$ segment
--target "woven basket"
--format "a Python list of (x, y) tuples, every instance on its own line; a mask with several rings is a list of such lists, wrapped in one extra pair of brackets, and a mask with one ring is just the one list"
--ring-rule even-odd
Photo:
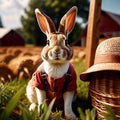
[(91, 75), (90, 88), (90, 93), (92, 100), (92, 105), (97, 109), (97, 113), (98, 117), (100, 120), (104, 120), (103, 113), (107, 113), (106, 108), (105, 110), (104, 104), (107, 105), (111, 106), (114, 111), (117, 118), (120, 119), (120, 72), (118, 71), (101, 71), (94, 73)]

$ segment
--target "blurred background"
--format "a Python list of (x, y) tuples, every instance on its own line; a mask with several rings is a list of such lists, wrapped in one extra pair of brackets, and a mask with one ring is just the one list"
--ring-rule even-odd
[[(65, 0), (67, 1), (61, 0), (0, 0), (0, 28), (5, 28), (4, 30), (2, 29), (0, 31), (0, 38), (1, 40), (3, 36), (12, 30), (15, 30), (11, 32), (13, 33), (16, 32), (24, 39), (24, 45), (29, 44), (35, 45), (39, 46), (38, 45), (42, 46), (45, 45), (46, 41), (45, 42), (46, 37), (40, 30), (36, 20), (35, 14), (34, 12), (35, 8), (38, 8), (49, 16), (51, 17), (51, 18), (54, 22), (56, 26), (57, 27), (58, 27), (60, 19), (72, 6), (76, 6), (78, 7), (78, 11), (75, 28), (74, 29), (72, 33), (70, 34), (69, 39), (69, 43), (73, 45), (77, 45), (81, 46), (81, 45), (85, 46), (85, 40), (81, 40), (84, 39), (86, 37), (86, 33), (85, 31), (87, 24), (88, 17), (89, 11), (89, 5), (90, 1), (88, 0)], [(115, 19), (118, 23), (118, 27), (120, 27), (120, 21), (116, 20), (120, 18), (120, 10), (119, 6), (120, 4), (120, 0), (110, 0), (112, 1), (106, 0), (102, 0), (102, 8), (103, 14), (106, 13), (114, 20)], [(110, 34), (106, 35), (102, 34), (101, 36), (107, 36)], [(103, 21), (106, 23), (107, 23), (107, 21)], [(108, 34), (108, 31), (104, 31), (107, 32)], [(112, 30), (113, 32), (115, 31), (113, 30)], [(19, 44), (22, 45), (22, 44), (23, 43)], [(1, 47), (2, 45), (2, 44), (0, 45)]]

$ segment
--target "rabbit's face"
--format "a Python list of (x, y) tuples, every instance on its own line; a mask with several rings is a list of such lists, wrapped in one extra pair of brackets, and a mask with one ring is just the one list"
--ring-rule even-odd
[(41, 55), (43, 60), (45, 60), (51, 63), (64, 63), (68, 61), (72, 58), (73, 54), (73, 50), (72, 49), (68, 44), (67, 40), (68, 36), (72, 30), (74, 26), (75, 22), (76, 15), (77, 13), (77, 9), (76, 7), (72, 7), (62, 18), (60, 22), (58, 30), (56, 30), (55, 24), (53, 22), (51, 18), (37, 9), (35, 11), (37, 19), (39, 26), (43, 33), (45, 33), (47, 37), (47, 44), (43, 49)]
[(64, 34), (60, 33), (51, 33), (48, 37), (47, 44), (43, 49), (41, 55), (43, 60), (45, 60), (52, 63), (63, 63), (71, 59), (73, 55), (73, 51), (71, 47), (69, 46), (67, 42), (67, 38)]

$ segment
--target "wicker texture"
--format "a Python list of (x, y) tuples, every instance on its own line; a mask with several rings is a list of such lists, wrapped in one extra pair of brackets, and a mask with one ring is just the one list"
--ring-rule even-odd
[(93, 65), (84, 72), (80, 74), (80, 79), (86, 81), (90, 81), (90, 93), (92, 100), (92, 105), (97, 109), (97, 113), (98, 117), (102, 120), (104, 119), (102, 113), (107, 112), (103, 104), (111, 106), (115, 113), (116, 117), (120, 120), (120, 37), (113, 37), (115, 38), (111, 38), (104, 41), (99, 44), (96, 50), (94, 65)]
[(104, 104), (111, 106), (115, 113), (117, 118), (120, 119), (120, 72), (118, 71), (99, 71), (101, 72), (97, 72), (93, 74), (92, 74), (91, 78), (90, 87), (90, 93), (92, 100), (92, 104), (97, 110), (98, 117), (102, 120), (103, 120), (103, 116), (102, 113), (105, 112), (105, 113), (107, 112), (104, 106)]

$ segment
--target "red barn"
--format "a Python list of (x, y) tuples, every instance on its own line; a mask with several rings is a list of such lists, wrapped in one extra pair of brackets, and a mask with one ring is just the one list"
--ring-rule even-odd
[(13, 30), (11, 29), (4, 28), (0, 28), (0, 46), (24, 46), (25, 42), (25, 40), (17, 33)]
[(104, 35), (106, 37), (113, 37), (120, 36), (120, 15), (115, 14), (107, 12), (102, 11), (101, 20), (100, 31), (100, 35)]
[[(112, 37), (120, 37), (120, 15), (111, 13), (110, 12), (102, 11), (101, 12), (101, 18), (99, 30), (100, 32), (100, 39), (104, 39)], [(82, 36), (80, 36), (80, 38), (74, 43), (77, 44), (78, 44), (82, 46), (85, 46), (86, 42), (87, 28), (88, 27), (86, 27), (83, 32)]]

